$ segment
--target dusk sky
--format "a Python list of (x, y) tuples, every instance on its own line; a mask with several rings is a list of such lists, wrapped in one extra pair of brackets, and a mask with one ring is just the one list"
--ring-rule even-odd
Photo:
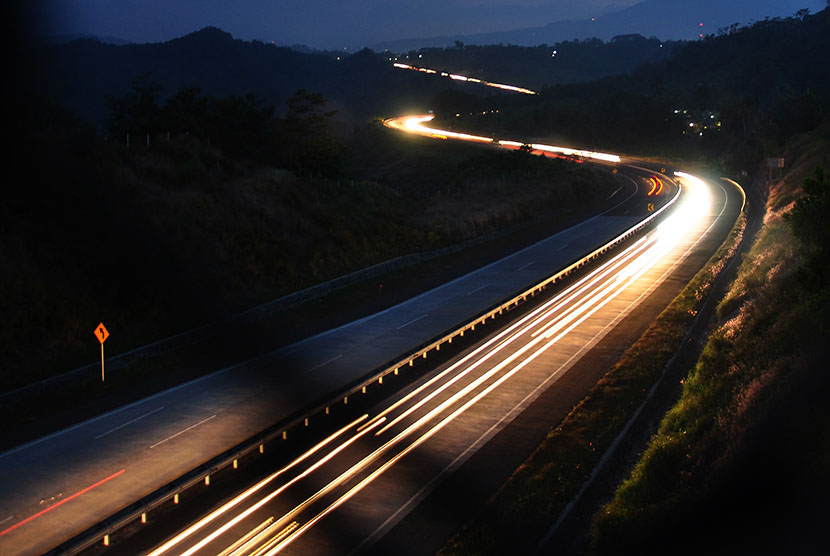
[[(543, 25), (555, 21), (596, 17), (636, 4), (638, 0), (305, 0), (36, 0), (41, 34), (49, 37), (82, 33), (141, 42), (165, 41), (211, 25), (219, 27), (242, 39), (257, 39), (278, 44), (304, 44), (318, 48), (360, 47), (387, 40), (498, 31)], [(800, 8), (808, 8), (814, 12), (824, 8), (824, 0), (723, 0), (722, 4), (739, 4), (746, 9), (747, 21), (761, 19), (767, 15), (790, 15)], [(777, 9), (779, 13), (768, 13), (770, 9)], [(665, 0), (672, 3), (686, 0)]]

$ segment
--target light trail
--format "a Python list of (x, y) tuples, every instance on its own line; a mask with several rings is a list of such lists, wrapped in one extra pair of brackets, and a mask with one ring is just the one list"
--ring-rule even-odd
[[(377, 469), (307, 522), (286, 535), (280, 534), (281, 542), (268, 540), (269, 554), (274, 554), (292, 542), (329, 513), (344, 503), (389, 468), (538, 357), (633, 284), (683, 238), (684, 232), (708, 211), (708, 195), (703, 203), (699, 191), (707, 192), (705, 185), (685, 175), (677, 175), (688, 182), (688, 195), (672, 215), (647, 237), (641, 239), (528, 315), (496, 336), (426, 383), (388, 407), (360, 428), (357, 435), (303, 473), (262, 499), (183, 553), (187, 556), (202, 548), (293, 484), (321, 466), (362, 435), (384, 423), (387, 414), (419, 395), (482, 352), (484, 356), (425, 396), (377, 432), (376, 436), (410, 415), (497, 354), (536, 326), (542, 326), (533, 333), (530, 341), (430, 410), (392, 438), (381, 445), (315, 493), (274, 522), (274, 527), (296, 518), (304, 511), (380, 459), (386, 458)], [(383, 455), (471, 394), (473, 397), (438, 423), (415, 437), (413, 441), (396, 454)], [(665, 233), (664, 229), (679, 227), (681, 232)], [(560, 310), (564, 311), (552, 320), (546, 321)], [(484, 385), (494, 377), (494, 383)], [(480, 386), (485, 388), (476, 394)]]
[[(382, 412), (377, 417), (384, 416), (413, 397), (417, 396), (457, 368), (467, 363), (481, 352), (486, 350), (484, 357), (467, 367), (468, 368), (426, 396), (374, 434), (378, 436), (418, 409), (489, 359), (496, 356), (500, 351), (564, 307), (584, 291), (614, 269), (614, 267), (631, 256), (629, 252), (646, 240), (643, 239), (601, 267), (556, 296), (510, 327), (487, 342), (441, 373)], [(491, 348), (491, 344), (500, 342), (498, 346)], [(509, 334), (508, 339), (502, 339)], [(526, 325), (527, 321), (533, 321)]]
[(4, 530), (0, 531), (0, 537), (20, 527), (57, 508), (84, 494), (125, 473), (126, 469), (122, 469), (117, 472), (86, 487), (64, 499), (11, 526)]
[[(616, 271), (601, 282), (595, 276), (592, 282), (596, 287), (580, 302), (573, 301), (564, 316), (557, 317), (556, 326), (541, 330), (545, 332), (532, 340), (434, 408), (337, 477), (302, 503), (283, 515), (277, 522), (281, 523), (295, 519), (306, 508), (355, 476), (380, 458), (383, 454), (455, 404), (474, 392), (487, 381), (513, 363), (518, 363), (439, 422), (418, 436), (400, 451), (392, 455), (376, 469), (276, 545), (266, 555), (276, 554), (293, 542), (318, 522), (370, 484), (403, 457), (422, 444), (549, 349), (569, 333), (595, 314), (638, 280), (679, 243), (684, 233), (665, 235), (658, 229), (652, 233), (650, 238), (641, 240), (616, 261)], [(672, 226), (681, 225), (687, 231), (708, 213), (709, 203), (708, 190), (691, 180), (689, 196), (672, 216)], [(537, 324), (543, 319), (536, 319), (526, 330)], [(498, 349), (509, 343), (504, 341)]]
[(567, 157), (576, 157), (612, 163), (618, 163), (622, 161), (618, 155), (612, 154), (537, 143), (528, 144), (510, 140), (501, 140), (495, 142), (494, 138), (450, 131), (426, 126), (425, 123), (433, 120), (435, 116), (431, 114), (426, 115), (418, 115), (390, 118), (384, 121), (385, 126), (398, 130), (410, 133), (434, 138), (438, 136), (445, 138), (495, 145), (510, 149), (520, 148), (526, 145), (534, 150)]
[[(271, 516), (228, 547), (223, 553), (236, 555), (249, 552), (261, 556), (276, 554), (298, 539), (316, 524), (364, 489), (399, 461), (481, 401), (635, 284), (684, 239), (691, 229), (708, 214), (711, 204), (708, 186), (699, 178), (676, 171), (674, 176), (685, 185), (658, 210), (638, 225), (652, 220), (672, 206), (674, 210), (653, 230), (532, 311), (397, 400), (391, 403), (370, 419), (365, 415), (335, 433), (283, 469), (261, 481), (152, 552), (148, 556), (159, 556), (245, 501), (292, 467), (316, 454), (323, 446), (350, 431), (351, 435), (302, 472), (251, 504), (180, 554), (189, 556), (204, 548), (291, 487), (335, 458), (345, 458), (361, 447), (368, 448), (368, 452), (301, 502), (277, 518)], [(622, 159), (616, 155), (536, 143), (529, 144), (428, 127), (432, 114), (387, 119), (383, 125), (400, 131), (435, 138), (460, 140), (512, 149), (527, 148), (540, 152), (617, 163)], [(379, 436), (408, 419), (415, 419), (387, 441), (381, 441)], [(663, 192), (663, 183), (655, 175), (648, 197)], [(473, 78), (442, 72), (442, 76), (459, 81), (481, 82)], [(396, 67), (431, 73), (435, 71), (395, 63)], [(354, 444), (361, 438), (380, 443), (373, 447)], [(366, 473), (353, 487), (347, 484)], [(313, 514), (300, 525), (303, 513)], [(626, 235), (626, 230), (610, 243)], [(323, 510), (314, 510), (322, 503)]]
[[(375, 426), (384, 422), (381, 420), (374, 425), (367, 428), (363, 431), (358, 433), (353, 437), (328, 454), (305, 471), (289, 481), (217, 529), (188, 550), (182, 552), (180, 556), (189, 556), (196, 552), (214, 540), (229, 529), (250, 515), (258, 509), (276, 497), (294, 484), (307, 476), (340, 453), (367, 433)], [(147, 556), (155, 555), (157, 551), (154, 551)]]
[(662, 192), (663, 188), (663, 183), (656, 175), (649, 178), (649, 180), (652, 184), (652, 187), (647, 194), (647, 196), (658, 195)]
[(177, 535), (148, 554), (148, 556), (159, 556), (172, 548), (255, 493), (286, 472), (312, 456), (318, 451), (353, 427), (365, 420), (369, 415), (364, 415), (338, 430), (311, 448), (287, 465), (259, 482), (219, 508), (204, 518), (195, 523)]
[[(399, 461), (492, 392), (554, 345), (567, 334), (597, 312), (651, 268), (651, 264), (640, 264), (638, 270), (627, 277), (625, 285), (596, 305), (551, 340), (549, 334), (534, 340), (524, 347), (523, 352), (544, 340), (550, 340), (541, 347), (537, 349), (528, 357), (420, 436), (416, 440), (383, 464), (310, 520), (292, 533), (264, 556), (270, 556), (278, 553), (293, 542), (314, 525), (366, 487)], [(329, 484), (331, 486), (340, 484), (355, 474), (355, 468), (364, 463), (361, 462)], [(462, 397), (459, 392), (427, 415), (440, 413), (437, 409), (450, 405)], [(296, 509), (283, 516), (282, 521), (296, 517)], [(652, 263), (660, 258), (661, 253), (652, 253), (649, 258)], [(408, 431), (418, 427), (418, 421), (397, 436), (402, 436)], [(378, 449), (383, 449), (396, 439)]]
[[(495, 355), (504, 345), (519, 337), (526, 330), (520, 330), (517, 334), (515, 330), (531, 320), (537, 318), (540, 313), (555, 305), (553, 309), (546, 312), (539, 318), (543, 319), (548, 317), (569, 301), (564, 298), (569, 295), (576, 295), (585, 288), (589, 287), (605, 276), (628, 258), (631, 251), (637, 249), (640, 244), (647, 240), (643, 237), (634, 244), (567, 288), (545, 303), (477, 348), (460, 360), (376, 416), (373, 420), (385, 415), (439, 381), (452, 372), (458, 367), (463, 365), (483, 351), (487, 351), (482, 361)], [(378, 435), (400, 419), (396, 419), (375, 434)], [(678, 197), (674, 197), (667, 205), (674, 203)], [(496, 348), (490, 349), (493, 344), (499, 344)], [(528, 328), (536, 326), (535, 322), (530, 324)], [(503, 337), (511, 335), (506, 341)], [(446, 387), (452, 384), (451, 381)]]
[(483, 143), (492, 143), (494, 139), (487, 137), (479, 136), (463, 133), (458, 133), (447, 130), (435, 129), (423, 125), (423, 123), (433, 120), (435, 115), (422, 115), (405, 118), (395, 118), (384, 122), (385, 125), (400, 130), (431, 137), (442, 136), (446, 138)]
[(440, 74), (441, 77), (446, 77), (452, 80), (479, 84), (507, 91), (536, 96), (537, 92), (526, 88), (510, 85), (486, 81), (458, 74), (453, 74), (428, 68), (418, 67), (407, 64), (395, 62), (393, 65), (394, 68), (410, 70), (428, 74)]

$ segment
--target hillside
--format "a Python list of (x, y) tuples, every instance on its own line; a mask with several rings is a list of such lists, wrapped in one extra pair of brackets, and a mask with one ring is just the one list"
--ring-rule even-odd
[[(718, 320), (697, 364), (684, 379), (680, 399), (663, 418), (656, 433), (630, 473), (617, 488), (612, 501), (600, 509), (594, 517), (592, 554), (735, 554), (821, 554), (829, 548), (822, 510), (830, 491), (827, 472), (830, 461), (830, 421), (824, 396), (829, 382), (826, 367), (830, 278), (826, 242), (829, 229), (826, 217), (830, 183), (823, 171), (830, 163), (830, 125), (792, 138), (782, 151), (793, 167), (772, 182), (764, 216), (764, 225), (742, 263), (738, 275), (718, 309)], [(685, 531), (680, 543), (675, 532), (681, 528)]]
[(655, 62), (668, 58), (681, 42), (664, 42), (655, 38), (647, 39), (637, 34), (630, 34), (605, 41), (598, 39), (570, 40), (532, 47), (509, 45), (489, 45), (485, 46), (467, 45), (460, 47), (424, 48), (401, 55), (401, 59), (409, 63), (499, 82), (518, 84), (535, 89), (542, 89), (553, 85), (591, 81), (607, 76), (627, 74), (642, 64)]
[(678, 46), (670, 58), (642, 65), (629, 74), (591, 82), (550, 87), (537, 96), (495, 97), (482, 102), (499, 110), (498, 115), (439, 113), (445, 120), (470, 129), (501, 129), (502, 133), (519, 137), (542, 136), (548, 139), (593, 148), (643, 154), (691, 158), (713, 163), (732, 174), (751, 170), (764, 153), (773, 150), (792, 134), (812, 130), (830, 111), (830, 67), (824, 62), (830, 55), (830, 8), (811, 15), (764, 21)]
[(361, 122), (372, 116), (398, 112), (405, 106), (420, 107), (440, 88), (448, 87), (446, 83), (419, 82), (405, 72), (395, 71), (385, 59), (368, 51), (338, 58), (337, 53), (301, 53), (286, 47), (277, 47), (257, 41), (244, 42), (217, 28), (206, 28), (180, 38), (162, 43), (113, 45), (86, 39), (39, 49), (39, 70), (36, 90), (74, 112), (83, 120), (99, 125), (104, 123), (107, 113), (106, 98), (120, 96), (129, 91), (132, 83), (142, 75), (149, 75), (162, 85), (164, 95), (170, 95), (186, 86), (196, 86), (214, 96), (243, 95), (253, 91), (279, 107), (299, 88), (322, 93), (336, 102), (346, 118)]
[[(38, 49), (37, 80), (33, 88), (39, 93), (69, 109), (84, 120), (100, 126), (104, 124), (107, 116), (107, 98), (123, 96), (137, 78), (147, 75), (162, 86), (162, 96), (171, 96), (184, 87), (196, 86), (213, 96), (244, 95), (252, 91), (279, 108), (299, 88), (323, 94), (337, 107), (343, 120), (349, 123), (362, 123), (373, 116), (391, 116), (402, 112), (427, 111), (434, 95), (445, 90), (461, 91), (479, 96), (490, 94), (492, 89), (473, 87), (448, 80), (394, 69), (391, 63), (395, 55), (388, 53), (377, 54), (367, 50), (348, 55), (334, 52), (302, 52), (257, 41), (242, 41), (217, 28), (207, 28), (164, 43), (116, 45), (85, 39)], [(468, 72), (485, 78), (541, 88), (552, 84), (584, 81), (627, 72), (642, 63), (660, 60), (669, 55), (675, 45), (635, 37), (606, 43), (601, 41), (570, 42), (537, 48), (496, 46), (435, 49), (399, 54), (402, 60), (433, 63), (440, 69)]]
[[(320, 150), (297, 151), (295, 158), (282, 158), (290, 149), (266, 136), (261, 158), (231, 147), (257, 144), (259, 136), (240, 134), (227, 146), (196, 133), (152, 134), (149, 145), (108, 140), (63, 110), (30, 97), (15, 107), (21, 123), (12, 130), (18, 139), (15, 161), (25, 172), (25, 184), (11, 189), (0, 209), (0, 300), (5, 317), (0, 324), (0, 386), (3, 390), (89, 363), (90, 322), (106, 321), (113, 334), (107, 345), (111, 355), (324, 281), (402, 255), (459, 244), (485, 234), (546, 219), (550, 224), (607, 197), (616, 188), (606, 173), (565, 161), (537, 159), (523, 153), (502, 153), (461, 145), (443, 145), (424, 139), (400, 137), (377, 122), (361, 126), (354, 135), (345, 135), (344, 168), (330, 172), (315, 163)], [(302, 144), (303, 122), (265, 119), (268, 129), (292, 126), (295, 146)], [(313, 121), (313, 136), (328, 138), (325, 122)], [(245, 131), (240, 118), (232, 118), (235, 128)], [(239, 108), (238, 102), (212, 102)]]

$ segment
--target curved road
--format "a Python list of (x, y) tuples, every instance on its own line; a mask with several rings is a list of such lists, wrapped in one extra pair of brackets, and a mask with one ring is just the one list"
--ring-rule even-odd
[[(573, 369), (579, 362), (695, 253), (711, 250), (717, 234), (716, 225), (733, 222), (738, 209), (730, 190), (681, 173), (672, 179), (633, 164), (618, 176), (626, 185), (625, 199), (605, 213), (495, 263), (388, 310), (260, 358), (218, 372), (47, 437), (0, 454), (0, 470), (4, 477), (0, 507), (0, 546), (5, 554), (40, 553), (280, 419), (315, 402), (395, 357), (476, 314), (523, 287), (541, 281), (576, 258), (611, 239), (673, 200), (661, 224), (525, 315), (513, 310), (500, 320), (502, 327), (378, 405), (306, 456), (264, 479), (265, 483), (207, 523), (164, 544), (154, 540), (169, 524), (152, 525), (120, 546), (120, 551), (142, 551), (160, 545), (152, 554), (247, 552), (335, 553), (365, 550), (406, 533), (406, 516), (481, 448), (486, 446)], [(493, 140), (425, 127), (428, 115), (387, 121), (388, 126), (423, 135), (487, 143)], [(531, 150), (619, 165), (618, 156), (533, 144)], [(520, 148), (521, 143), (501, 141), (502, 148)], [(411, 544), (416, 553), (425, 545)]]

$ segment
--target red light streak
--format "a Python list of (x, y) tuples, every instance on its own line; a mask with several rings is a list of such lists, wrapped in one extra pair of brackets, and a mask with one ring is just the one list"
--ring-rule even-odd
[(123, 469), (91, 485), (60, 501), (23, 520), (8, 528), (0, 532), (0, 536), (4, 535), (21, 526), (60, 506), (81, 495), (99, 486), (124, 473), (126, 469)]

